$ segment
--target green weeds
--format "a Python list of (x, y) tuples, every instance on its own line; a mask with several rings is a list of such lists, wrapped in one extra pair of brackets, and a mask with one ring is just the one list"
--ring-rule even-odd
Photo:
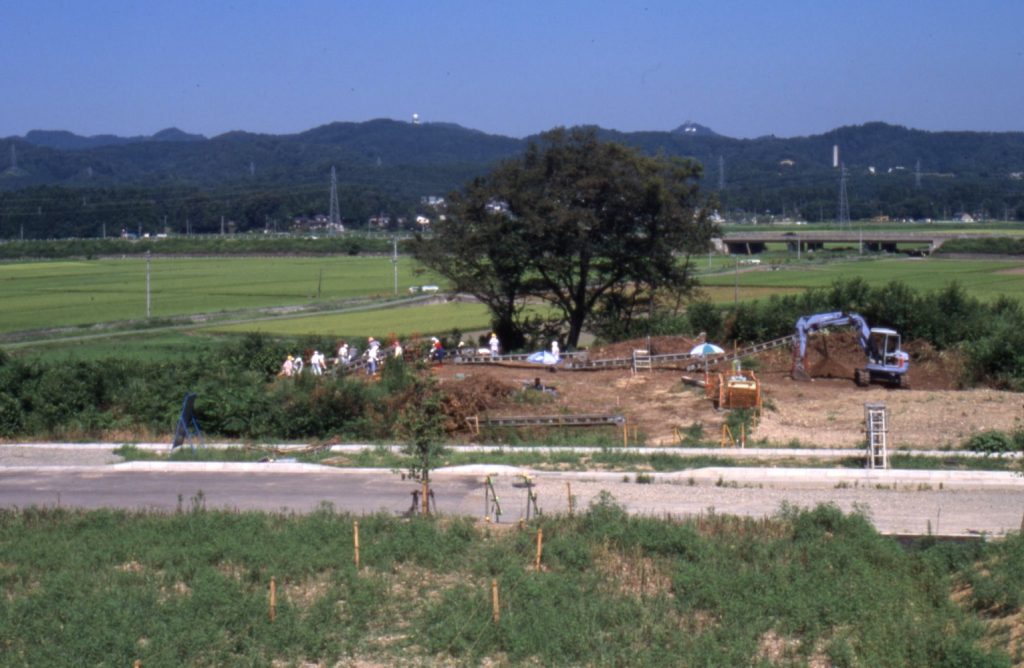
[[(574, 518), (548, 516), (521, 529), (491, 530), (466, 520), (424, 519), (403, 520), (381, 514), (354, 518), (326, 508), (305, 516), (206, 511), (199, 496), (175, 514), (39, 509), (0, 512), (0, 640), (7, 665), (205, 665), (261, 665), (315, 663), (494, 663), (561, 665), (753, 665), (773, 662), (887, 666), (1010, 665), (1005, 654), (982, 646), (978, 623), (948, 597), (954, 582), (971, 581), (976, 609), (1019, 608), (1024, 590), (1019, 536), (993, 545), (978, 543), (955, 549), (937, 543), (919, 544), (908, 550), (877, 534), (864, 518), (827, 506), (808, 511), (785, 507), (776, 519), (756, 520), (708, 514), (681, 523), (631, 516), (606, 494)], [(533, 570), (537, 527), (544, 530), (542, 570)], [(268, 617), (268, 592), (273, 577), (278, 601), (274, 623)], [(492, 619), (491, 579), (498, 583), (500, 622)], [(359, 520), (361, 570), (353, 560), (355, 518)]]

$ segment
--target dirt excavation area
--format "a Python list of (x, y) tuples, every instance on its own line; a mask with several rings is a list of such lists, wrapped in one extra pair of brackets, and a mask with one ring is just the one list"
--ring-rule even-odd
[[(957, 389), (963, 363), (956, 354), (936, 351), (922, 342), (908, 342), (903, 347), (911, 355), (910, 389), (899, 389), (878, 385), (859, 387), (853, 381), (854, 369), (864, 364), (864, 355), (851, 332), (816, 333), (810, 340), (806, 367), (812, 381), (791, 380), (792, 350), (787, 346), (754, 354), (746, 360), (759, 381), (763, 399), (762, 415), (748, 438), (747, 445), (850, 448), (861, 447), (865, 438), (865, 402), (883, 402), (889, 410), (890, 448), (939, 449), (959, 447), (971, 434), (990, 429), (1010, 430), (1024, 419), (1024, 395), (987, 389)], [(628, 368), (585, 370), (546, 367), (527, 363), (474, 364), (446, 364), (433, 370), (449, 398), (450, 426), (459, 428), (467, 440), (474, 440), (465, 418), (512, 417), (595, 414), (624, 416), (632, 432), (650, 446), (678, 445), (683, 436), (701, 431), (705, 440), (718, 440), (729, 411), (717, 410), (703, 388), (684, 382), (684, 377), (703, 381), (704, 371), (686, 372), (679, 368), (662, 367), (636, 372)], [(701, 341), (683, 337), (657, 337), (647, 340), (628, 341), (587, 351), (591, 359), (629, 358), (634, 350), (649, 349), (653, 354), (686, 353)], [(729, 364), (710, 365), (710, 370), (728, 371)], [(529, 389), (538, 382), (549, 391)]]

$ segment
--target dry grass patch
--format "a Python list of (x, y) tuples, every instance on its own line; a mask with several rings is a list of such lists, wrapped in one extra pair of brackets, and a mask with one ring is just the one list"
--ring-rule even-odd
[(643, 556), (639, 550), (631, 555), (605, 544), (598, 547), (594, 556), (595, 567), (607, 577), (602, 580), (613, 593), (637, 599), (652, 595), (661, 595), (672, 597), (672, 579), (668, 569), (649, 556)]

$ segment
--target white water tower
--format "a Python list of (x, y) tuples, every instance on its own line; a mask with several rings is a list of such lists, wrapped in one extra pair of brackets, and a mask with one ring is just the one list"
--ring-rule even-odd
[(418, 113), (413, 113), (412, 118), (412, 124), (415, 125), (419, 125), (420, 123), (420, 118)]
[(839, 168), (839, 146), (834, 144), (833, 149), (833, 168)]

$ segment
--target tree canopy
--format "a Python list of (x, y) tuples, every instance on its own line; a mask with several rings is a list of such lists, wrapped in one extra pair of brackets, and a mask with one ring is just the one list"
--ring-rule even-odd
[(689, 255), (707, 251), (714, 228), (707, 216), (709, 210), (698, 189), (701, 167), (692, 161), (653, 159), (620, 144), (600, 142), (592, 129), (556, 129), (532, 142), (521, 158), (504, 161), (485, 177), (477, 178), (449, 198), (448, 212), (429, 238), (420, 238), (414, 250), (420, 260), (450, 280), (457, 289), (477, 296), (491, 310), (494, 327), (508, 347), (521, 346), (529, 325), (524, 308), (531, 299), (551, 304), (560, 314), (567, 346), (576, 346), (583, 329), (598, 317), (632, 317), (639, 305), (650, 304), (654, 292), (667, 289), (684, 293), (694, 287)]

